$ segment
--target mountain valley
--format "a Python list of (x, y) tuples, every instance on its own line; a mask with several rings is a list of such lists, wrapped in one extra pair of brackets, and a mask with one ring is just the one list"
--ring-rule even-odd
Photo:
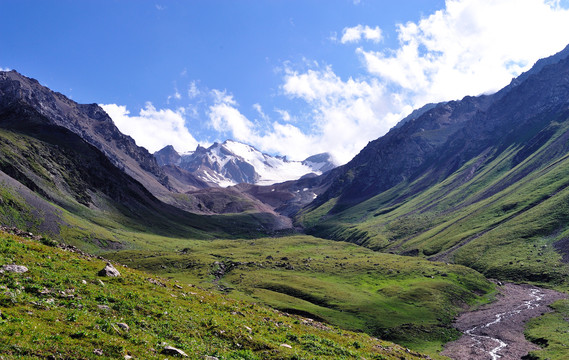
[[(299, 162), (262, 153), (250, 145), (230, 140), (181, 155), (170, 145), (152, 155), (118, 130), (111, 119), (97, 104), (81, 105), (14, 71), (0, 72), (0, 225), (0, 265), (19, 264), (29, 268), (30, 274), (0, 273), (0, 351), (5, 358), (113, 358), (129, 356), (163, 358), (157, 351), (169, 344), (202, 359), (292, 359), (351, 358), (384, 359), (445, 358), (440, 354), (445, 344), (460, 337), (452, 322), (463, 311), (494, 302), (504, 282), (521, 282), (569, 293), (569, 48), (540, 62), (497, 93), (428, 105), (412, 113), (385, 135), (373, 141), (348, 163), (337, 167), (329, 154), (318, 154)], [(556, 330), (566, 327), (567, 301), (562, 299), (550, 306), (555, 311), (529, 321), (526, 336), (544, 349), (532, 351), (527, 359), (564, 359), (568, 353), (569, 335)], [(95, 273), (106, 264), (95, 256), (106, 258), (127, 275), (116, 279), (98, 278)], [(10, 235), (7, 228), (18, 228), (41, 237)], [(127, 323), (132, 330), (117, 328), (117, 323)], [(35, 334), (25, 330), (34, 326), (43, 329)]]

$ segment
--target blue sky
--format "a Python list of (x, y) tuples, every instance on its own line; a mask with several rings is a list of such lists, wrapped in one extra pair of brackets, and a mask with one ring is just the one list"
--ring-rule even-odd
[(205, 145), (230, 138), (249, 143), (266, 152), (301, 159), (318, 152), (329, 151), (342, 163), (348, 161), (369, 141), (382, 135), (411, 110), (428, 102), (451, 100), (497, 90), (540, 58), (562, 50), (569, 42), (569, 13), (566, 2), (539, 0), (407, 0), (403, 1), (305, 0), (207, 0), (179, 1), (111, 0), (51, 1), (3, 0), (0, 6), (0, 69), (14, 69), (79, 102), (102, 104), (120, 129), (152, 152), (170, 143), (180, 151), (193, 150), (198, 143)]

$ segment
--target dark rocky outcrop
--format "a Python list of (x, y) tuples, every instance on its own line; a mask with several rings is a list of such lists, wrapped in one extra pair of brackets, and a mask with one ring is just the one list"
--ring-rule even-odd
[(50, 125), (69, 130), (100, 151), (116, 166), (143, 184), (152, 192), (156, 194), (166, 192), (169, 187), (168, 179), (152, 155), (145, 149), (138, 146), (132, 138), (121, 133), (107, 114), (96, 104), (79, 104), (58, 93), (43, 86), (36, 80), (24, 76), (15, 71), (0, 72), (0, 127), (29, 132), (31, 124), (20, 117), (3, 116), (3, 114), (28, 112), (37, 114), (35, 125)]

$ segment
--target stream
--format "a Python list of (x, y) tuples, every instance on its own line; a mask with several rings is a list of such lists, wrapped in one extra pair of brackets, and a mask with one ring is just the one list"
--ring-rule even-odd
[(494, 302), (485, 306), (478, 310), (461, 314), (455, 321), (455, 327), (463, 332), (463, 336), (458, 340), (447, 344), (441, 354), (456, 360), (518, 360), (530, 351), (540, 348), (526, 340), (523, 334), (525, 322), (550, 310), (548, 305), (557, 300), (565, 297), (565, 294), (550, 290), (527, 285), (506, 284), (499, 289), (501, 293)]

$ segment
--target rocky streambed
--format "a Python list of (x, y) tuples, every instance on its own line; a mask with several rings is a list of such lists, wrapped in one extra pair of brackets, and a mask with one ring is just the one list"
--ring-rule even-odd
[(456, 360), (519, 360), (530, 351), (540, 348), (524, 338), (524, 325), (526, 321), (550, 311), (548, 306), (555, 301), (566, 297), (568, 295), (562, 293), (529, 285), (504, 284), (501, 289), (496, 301), (478, 310), (461, 314), (455, 322), (455, 327), (463, 332), (463, 336), (458, 340), (447, 344), (441, 354)]

